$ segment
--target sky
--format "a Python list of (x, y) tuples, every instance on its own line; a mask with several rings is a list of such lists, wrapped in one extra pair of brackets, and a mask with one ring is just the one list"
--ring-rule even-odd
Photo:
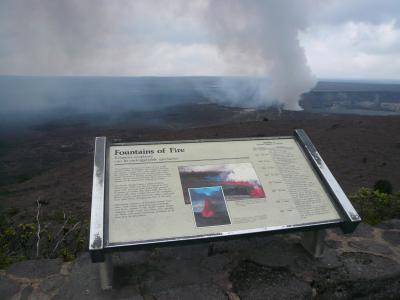
[[(263, 1), (163, 0), (130, 1), (82, 0), (0, 0), (0, 75), (94, 75), (117, 76), (175, 76), (198, 75), (249, 75), (254, 76), (279, 74), (277, 82), (281, 82), (279, 78), (295, 75), (292, 82), (304, 77), (306, 82), (299, 84), (298, 90), (302, 90), (314, 78), (367, 79), (400, 80), (400, 0), (333, 0)], [(277, 83), (278, 94), (281, 88)]]

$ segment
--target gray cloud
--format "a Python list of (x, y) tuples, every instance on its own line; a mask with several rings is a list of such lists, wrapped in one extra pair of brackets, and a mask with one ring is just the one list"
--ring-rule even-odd
[(0, 37), (3, 42), (1, 48), (4, 54), (1, 58), (0, 73), (24, 73), (39, 74), (44, 73), (48, 70), (55, 74), (62, 74), (67, 70), (73, 71), (75, 66), (89, 57), (93, 48), (104, 46), (105, 41), (112, 32), (111, 12), (107, 5), (96, 5), (97, 1), (80, 1), (76, 0), (66, 1), (36, 0), (30, 1), (2, 1), (0, 5)]
[(326, 24), (335, 25), (351, 21), (354, 22), (363, 22), (377, 24), (386, 22), (393, 19), (398, 21), (400, 18), (400, 1), (396, 0), (384, 0), (380, 1), (374, 0), (353, 0), (349, 1), (341, 0), (330, 0), (328, 1), (324, 1), (324, 5), (320, 6), (313, 16), (313, 20), (317, 25)]
[[(56, 1), (48, 0), (34, 0), (30, 1), (16, 0), (6, 0), (0, 2), (0, 38), (2, 42), (0, 46), (0, 74), (65, 75), (117, 75), (118, 73), (114, 66), (121, 67), (120, 74), (127, 75), (139, 75), (143, 69), (142, 62), (158, 50), (161, 44), (191, 44), (204, 38), (194, 22), (182, 15), (180, 1), (163, 1), (151, 0), (147, 1), (65, 0)], [(129, 66), (123, 69), (124, 63)]]

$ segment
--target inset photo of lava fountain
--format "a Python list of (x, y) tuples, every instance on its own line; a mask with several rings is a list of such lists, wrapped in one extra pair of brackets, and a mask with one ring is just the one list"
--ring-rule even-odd
[(239, 163), (234, 164), (191, 166), (182, 166), (178, 167), (183, 191), (185, 204), (190, 204), (190, 197), (188, 191), (191, 188), (198, 188), (210, 186), (221, 186), (225, 197), (226, 201), (241, 200), (256, 198), (266, 198), (266, 195), (262, 186), (251, 163)]
[(215, 226), (222, 225), (227, 225), (231, 223), (227, 208), (223, 191), (221, 186), (214, 186), (212, 187), (190, 188), (189, 187), (188, 191), (191, 201), (193, 211), (197, 227)]

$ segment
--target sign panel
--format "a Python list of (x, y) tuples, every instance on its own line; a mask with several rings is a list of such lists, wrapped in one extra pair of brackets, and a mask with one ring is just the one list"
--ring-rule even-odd
[(316, 172), (303, 150), (293, 137), (286, 138), (196, 142), (143, 144), (110, 144), (107, 148), (107, 165), (105, 224), (105, 245), (110, 246), (127, 244), (131, 245), (208, 236), (256, 232), (319, 223), (337, 223), (342, 220), (341, 216)]

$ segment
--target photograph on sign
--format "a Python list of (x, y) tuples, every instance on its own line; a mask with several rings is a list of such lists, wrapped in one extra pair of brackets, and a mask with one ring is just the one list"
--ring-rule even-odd
[(223, 191), (221, 186), (215, 186), (211, 187), (188, 188), (192, 207), (197, 227), (225, 225), (231, 224), (231, 223), (226, 203)]
[(265, 193), (263, 188), (251, 163), (237, 163), (235, 164), (225, 164), (186, 166), (182, 166), (178, 167), (184, 196), (184, 200), (186, 204), (190, 204), (189, 196), (187, 192), (189, 188), (193, 188), (205, 186), (221, 186), (225, 197), (226, 201), (240, 200), (256, 198), (265, 198)]

